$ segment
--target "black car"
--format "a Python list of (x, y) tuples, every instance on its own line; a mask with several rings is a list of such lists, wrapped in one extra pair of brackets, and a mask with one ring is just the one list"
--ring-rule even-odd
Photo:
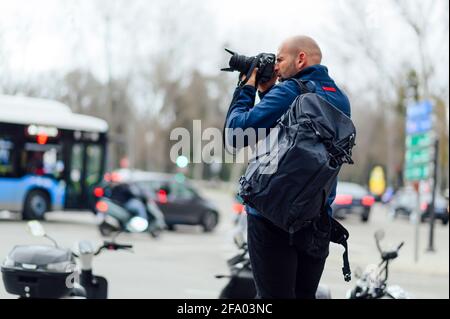
[(334, 202), (332, 205), (333, 211), (333, 215), (337, 218), (345, 218), (345, 214), (359, 214), (362, 222), (368, 222), (372, 206), (375, 202), (375, 198), (362, 186), (358, 184), (352, 183), (343, 182), (339, 182), (337, 188), (336, 197)]
[[(447, 225), (449, 221), (448, 206), (448, 201), (442, 195), (438, 194), (436, 194), (435, 199), (435, 219), (441, 221), (443, 225)], [(425, 222), (429, 219), (431, 211), (431, 194), (421, 205), (421, 212), (422, 210), (421, 221)]]
[(168, 229), (173, 230), (175, 225), (201, 225), (206, 233), (214, 230), (219, 221), (219, 213), (217, 207), (210, 201), (202, 197), (190, 181), (186, 179), (183, 175), (176, 175), (150, 172), (121, 170), (115, 173), (114, 177), (120, 179), (124, 182), (133, 183), (142, 189), (148, 197), (155, 201), (158, 206), (163, 213)]

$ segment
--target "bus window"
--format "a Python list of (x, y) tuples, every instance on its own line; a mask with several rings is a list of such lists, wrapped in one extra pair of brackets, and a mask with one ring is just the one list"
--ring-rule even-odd
[(45, 172), (44, 171), (44, 162), (43, 157), (44, 153), (36, 151), (26, 152), (26, 173), (32, 175), (43, 176)]
[(13, 150), (14, 152), (14, 145), (9, 138), (0, 136), (0, 177), (3, 176), (8, 176), (15, 175), (15, 168), (13, 156), (14, 155)]
[(63, 178), (64, 165), (61, 157), (62, 157), (59, 146), (50, 146), (40, 147), (40, 149), (35, 149), (33, 144), (28, 144), (24, 153), (22, 165), (24, 168), (27, 175), (31, 175), (42, 176), (50, 177), (55, 179), (59, 179)]
[(61, 156), (62, 156), (60, 151), (59, 153), (56, 149), (52, 148), (44, 153), (43, 156), (43, 165), (44, 173), (45, 175), (53, 177), (57, 179), (61, 179), (63, 177), (64, 165)]
[(98, 145), (87, 145), (87, 162), (86, 181), (86, 185), (89, 187), (100, 182), (101, 178), (102, 170), (102, 148)]

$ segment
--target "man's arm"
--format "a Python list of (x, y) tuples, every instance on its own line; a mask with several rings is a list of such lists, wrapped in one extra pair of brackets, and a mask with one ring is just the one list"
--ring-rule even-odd
[(270, 91), (262, 95), (262, 99), (258, 104), (254, 106), (256, 91), (255, 87), (248, 85), (244, 86), (236, 96), (230, 108), (226, 123), (226, 128), (233, 129), (240, 128), (244, 130), (251, 128), (255, 129), (262, 128), (272, 128), (276, 122), (287, 110), (298, 95), (297, 85), (295, 82), (287, 81), (280, 84), (273, 86)]
[(327, 200), (327, 212), (329, 216), (333, 216), (333, 214), (332, 205), (336, 197), (336, 193), (337, 187), (338, 179), (336, 178), (331, 189), (331, 191)]

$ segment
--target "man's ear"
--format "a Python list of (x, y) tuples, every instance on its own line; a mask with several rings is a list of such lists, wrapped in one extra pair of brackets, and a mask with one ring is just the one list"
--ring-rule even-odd
[(297, 57), (297, 67), (300, 69), (304, 68), (307, 62), (307, 57), (305, 53), (304, 52), (300, 52)]

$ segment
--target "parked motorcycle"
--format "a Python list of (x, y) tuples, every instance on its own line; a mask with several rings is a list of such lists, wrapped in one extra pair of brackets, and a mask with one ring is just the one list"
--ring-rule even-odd
[(384, 231), (380, 230), (375, 233), (376, 244), (382, 260), (378, 265), (368, 265), (363, 273), (360, 269), (355, 271), (355, 275), (358, 280), (355, 287), (347, 292), (347, 299), (410, 299), (411, 297), (404, 289), (398, 286), (388, 285), (387, 283), (389, 272), (389, 263), (398, 257), (399, 250), (403, 247), (404, 243), (403, 241), (396, 249), (389, 251), (384, 251), (381, 249), (380, 242), (385, 236)]
[[(106, 278), (93, 274), (93, 258), (106, 250), (130, 250), (132, 245), (118, 243), (114, 240), (105, 242), (95, 250), (91, 243), (87, 241), (80, 241), (77, 245), (76, 252), (58, 246), (57, 242), (48, 235), (40, 223), (36, 221), (29, 221), (28, 226), (34, 236), (47, 238), (53, 242), (54, 246), (40, 245), (26, 245), (14, 247), (7, 257), (1, 267), (3, 282), (7, 292), (20, 298), (41, 298), (50, 299), (69, 298), (92, 299), (106, 299), (108, 295), (108, 282)], [(129, 229), (137, 232), (142, 229)], [(77, 267), (76, 259), (80, 264), (80, 268)], [(135, 221), (132, 225), (140, 225)]]

